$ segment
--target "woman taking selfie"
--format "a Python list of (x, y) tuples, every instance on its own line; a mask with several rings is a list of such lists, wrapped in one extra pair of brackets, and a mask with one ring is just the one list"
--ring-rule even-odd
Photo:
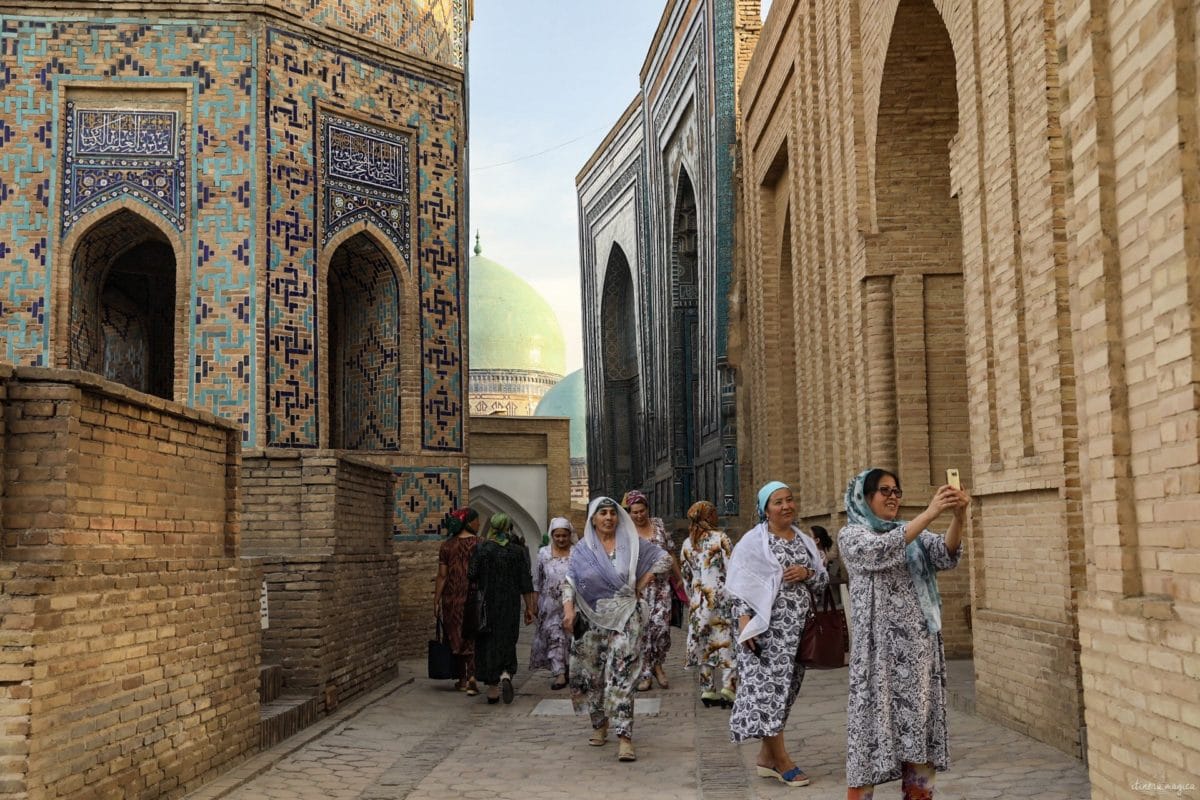
[[(850, 482), (844, 499), (848, 521), (837, 540), (850, 577), (852, 625), (847, 730), (847, 800), (873, 800), (875, 784), (901, 779), (905, 800), (932, 800), (935, 772), (948, 768), (946, 709), (946, 664), (942, 640), (940, 599), (935, 572), (957, 566), (963, 529), (971, 497), (966, 493), (948, 485), (938, 488), (927, 508), (909, 523), (898, 519), (902, 492), (897, 475), (881, 468), (863, 471)], [(945, 538), (924, 529), (948, 510), (953, 514)]]

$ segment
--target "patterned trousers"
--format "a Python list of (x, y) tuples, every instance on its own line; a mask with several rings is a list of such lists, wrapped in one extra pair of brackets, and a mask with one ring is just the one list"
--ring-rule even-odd
[[(918, 764), (903, 762), (902, 767), (902, 793), (903, 800), (933, 800), (936, 771), (932, 763)], [(847, 800), (873, 800), (875, 786), (869, 785), (858, 787), (852, 787), (848, 789)]]
[(634, 685), (641, 670), (641, 651), (638, 646), (641, 629), (640, 613), (633, 613), (623, 631), (618, 632), (592, 627), (580, 638), (572, 642), (570, 649), (570, 682), (573, 703), (576, 713), (587, 710), (594, 730), (608, 725), (611, 731), (620, 737), (631, 737), (633, 724)]

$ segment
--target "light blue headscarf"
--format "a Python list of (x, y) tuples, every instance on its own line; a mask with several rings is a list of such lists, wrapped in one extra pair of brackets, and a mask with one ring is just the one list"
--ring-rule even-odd
[[(941, 599), (935, 571), (919, 536), (906, 546), (905, 553), (908, 568), (929, 633), (937, 634), (941, 629)], [(873, 469), (864, 471), (851, 480), (845, 493), (845, 506), (849, 523), (866, 527), (878, 533), (884, 533), (906, 524), (903, 520), (884, 521), (873, 513), (867, 501), (864, 490), (866, 478)]]
[(771, 481), (764, 485), (759, 491), (757, 495), (757, 505), (760, 521), (766, 520), (766, 506), (771, 495), (777, 490), (791, 488), (782, 482), (778, 481)]

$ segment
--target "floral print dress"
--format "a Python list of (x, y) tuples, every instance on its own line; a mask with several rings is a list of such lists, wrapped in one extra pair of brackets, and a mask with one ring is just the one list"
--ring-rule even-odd
[(689, 668), (698, 667), (702, 692), (715, 689), (715, 670), (725, 670), (721, 687), (733, 691), (736, 678), (733, 655), (732, 605), (725, 591), (726, 565), (732, 550), (729, 538), (722, 530), (706, 531), (694, 548), (690, 535), (681, 547), (680, 566), (689, 597), (691, 610), (688, 627), (686, 664)]
[(547, 669), (556, 676), (565, 674), (567, 667), (569, 638), (563, 628), (563, 588), (569, 565), (569, 556), (553, 557), (551, 545), (540, 547), (533, 578), (534, 589), (538, 594), (538, 619), (529, 664), (529, 669)]
[[(803, 629), (813, 609), (812, 595), (820, 595), (827, 585), (828, 575), (822, 571), (801, 582), (783, 582), (775, 598), (768, 627), (756, 640), (761, 648), (759, 656), (743, 645), (735, 647), (740, 684), (730, 718), (731, 740), (736, 743), (782, 733), (804, 677), (805, 669), (797, 660)], [(769, 548), (782, 567), (800, 565), (812, 569), (812, 561), (801, 537), (797, 535), (790, 541), (767, 533)], [(753, 612), (749, 605), (737, 598), (733, 598), (733, 621)]]
[[(903, 525), (882, 534), (860, 525), (849, 525), (841, 530), (838, 541), (850, 578), (851, 613), (853, 618), (849, 681), (847, 732), (847, 785), (853, 788), (901, 779), (903, 762), (918, 764), (932, 763), (937, 770), (945, 770), (949, 764), (947, 721), (946, 664), (941, 633), (929, 633), (906, 561)], [(934, 570), (945, 570), (957, 566), (959, 553), (949, 553), (942, 536), (926, 531), (919, 536)]]
[[(639, 682), (649, 681), (654, 669), (664, 663), (671, 645), (670, 624), (672, 590), (668, 571), (657, 575), (643, 590), (642, 597), (648, 609), (648, 615), (642, 630), (642, 668)], [(667, 536), (662, 518), (655, 517), (650, 520), (654, 532), (647, 540), (674, 556), (675, 552), (674, 542)]]

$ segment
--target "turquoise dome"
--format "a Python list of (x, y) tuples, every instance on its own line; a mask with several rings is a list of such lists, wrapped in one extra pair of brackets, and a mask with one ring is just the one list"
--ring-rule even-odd
[(560, 375), (565, 374), (565, 342), (557, 316), (547, 301), (529, 284), (510, 269), (481, 255), (482, 250), (477, 239), (474, 256), (469, 260), (469, 366), (471, 370), (521, 370), (545, 372)]
[(572, 459), (585, 459), (587, 454), (586, 411), (586, 399), (583, 369), (572, 372), (556, 384), (543, 396), (534, 413), (535, 416), (552, 417), (570, 417), (570, 455)]

